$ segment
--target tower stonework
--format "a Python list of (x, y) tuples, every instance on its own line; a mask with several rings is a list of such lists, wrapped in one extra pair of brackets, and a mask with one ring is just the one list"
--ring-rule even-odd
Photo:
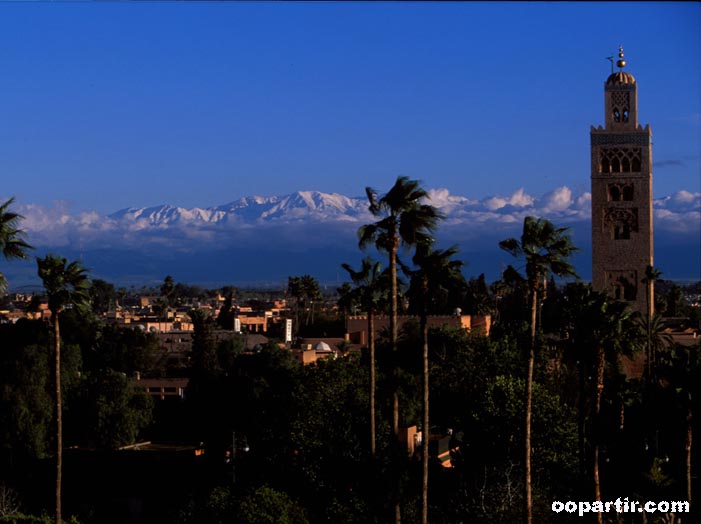
[(638, 101), (636, 79), (630, 74), (621, 70), (625, 65), (621, 48), (618, 63), (619, 70), (608, 77), (604, 86), (605, 127), (591, 128), (592, 278), (593, 289), (606, 292), (611, 298), (626, 301), (632, 309), (646, 315), (652, 312), (652, 284), (644, 284), (647, 266), (653, 266), (652, 171), (651, 130), (649, 124), (643, 128), (638, 122)]

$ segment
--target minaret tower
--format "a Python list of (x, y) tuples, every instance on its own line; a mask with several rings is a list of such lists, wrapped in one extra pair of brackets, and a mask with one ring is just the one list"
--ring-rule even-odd
[(626, 64), (622, 47), (619, 47), (618, 71), (609, 76), (604, 86), (605, 127), (591, 128), (592, 281), (594, 289), (607, 292), (611, 298), (628, 302), (631, 308), (645, 315), (652, 313), (654, 295), (651, 286), (643, 283), (647, 266), (653, 266), (652, 171), (651, 130), (649, 124), (644, 128), (638, 124), (638, 104), (636, 79), (623, 70)]

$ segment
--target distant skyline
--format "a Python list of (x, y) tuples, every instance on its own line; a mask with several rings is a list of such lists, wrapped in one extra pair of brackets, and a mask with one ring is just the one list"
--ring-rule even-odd
[(623, 44), (628, 68), (638, 81), (640, 123), (653, 126), (654, 197), (700, 191), (701, 97), (701, 3), (454, 3), (108, 2), (32, 3), (0, 2), (0, 60), (2, 88), (0, 99), (0, 197), (17, 196), (18, 203), (51, 206), (62, 200), (74, 212), (110, 213), (127, 206), (177, 205), (207, 207), (251, 195), (278, 195), (305, 189), (359, 196), (368, 184), (384, 192), (399, 174), (420, 179), (427, 186), (478, 199), (494, 195), (507, 196), (522, 186), (529, 194), (542, 194), (565, 185), (577, 193), (589, 191), (589, 126), (603, 124), (603, 84), (610, 71), (609, 57)]

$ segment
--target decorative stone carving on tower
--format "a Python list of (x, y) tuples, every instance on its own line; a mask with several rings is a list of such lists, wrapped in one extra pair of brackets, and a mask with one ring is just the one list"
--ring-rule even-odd
[(637, 85), (634, 76), (622, 70), (626, 65), (622, 47), (619, 47), (618, 72), (612, 72), (604, 84), (605, 127), (591, 128), (592, 267), (592, 281), (594, 289), (607, 292), (611, 298), (627, 301), (632, 309), (645, 315), (652, 312), (654, 293), (642, 281), (645, 277), (646, 268), (653, 265), (652, 170), (651, 131), (649, 124), (642, 128), (638, 121)]

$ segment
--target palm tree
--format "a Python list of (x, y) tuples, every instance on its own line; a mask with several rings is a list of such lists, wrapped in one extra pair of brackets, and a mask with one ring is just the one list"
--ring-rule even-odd
[(344, 325), (346, 324), (349, 315), (352, 315), (357, 309), (357, 300), (355, 294), (355, 290), (349, 282), (344, 282), (340, 287), (336, 288), (336, 293), (338, 297), (336, 304), (340, 312), (342, 313)]
[(582, 320), (587, 318), (586, 314), (594, 302), (596, 294), (590, 284), (585, 284), (580, 281), (566, 285), (563, 303), (563, 311), (567, 332), (567, 337), (578, 372), (578, 448), (580, 476), (584, 479), (586, 468), (585, 424), (586, 416), (586, 378), (589, 374), (588, 370), (592, 368), (592, 357), (585, 341), (587, 334), (588, 327), (582, 325)]
[(573, 245), (568, 234), (569, 228), (555, 228), (550, 221), (529, 216), (525, 218), (521, 240), (511, 238), (500, 242), (499, 247), (516, 257), (524, 257), (526, 262), (526, 272), (529, 288), (531, 317), (530, 322), (530, 345), (527, 369), (525, 412), (525, 477), (524, 488), (525, 520), (526, 524), (532, 524), (531, 454), (531, 427), (533, 378), (536, 338), (536, 321), (540, 286), (549, 273), (559, 276), (576, 276), (573, 266), (566, 260), (577, 250)]
[(60, 340), (60, 326), (59, 317), (64, 308), (70, 304), (81, 311), (89, 305), (89, 280), (85, 269), (79, 262), (75, 261), (67, 264), (67, 259), (53, 255), (47, 255), (44, 259), (37, 258), (38, 274), (42, 281), (48, 297), (48, 306), (50, 311), (54, 334), (55, 364), (56, 423), (57, 436), (56, 445), (56, 523), (61, 524), (62, 451), (63, 443), (62, 420), (61, 365)]
[(685, 449), (685, 477), (686, 501), (695, 509), (692, 500), (692, 487), (691, 458), (693, 438), (693, 414), (697, 407), (701, 392), (701, 360), (700, 353), (701, 345), (694, 348), (685, 348), (678, 344), (673, 350), (662, 354), (661, 363), (662, 370), (666, 375), (668, 387), (676, 392), (676, 397), (686, 421)]
[(315, 278), (309, 275), (304, 275), (300, 277), (288, 277), (288, 283), (286, 295), (294, 299), (295, 309), (295, 330), (299, 332), (300, 313), (300, 308), (304, 313), (306, 310), (305, 323), (305, 327), (314, 322), (314, 301), (319, 302), (322, 297), (318, 282)]
[[(6, 260), (17, 259), (23, 259), (27, 257), (26, 251), (33, 248), (23, 240), (24, 232), (17, 227), (23, 216), (9, 210), (14, 201), (14, 197), (10, 199), (0, 206), (0, 249), (3, 255)], [(0, 294), (4, 293), (7, 288), (7, 281), (4, 275), (0, 271)]]
[(466, 285), (461, 272), (462, 262), (450, 259), (458, 252), (454, 246), (445, 250), (433, 250), (430, 244), (423, 243), (418, 245), (413, 260), (418, 269), (409, 272), (411, 282), (409, 290), (410, 310), (419, 314), (423, 349), (422, 354), (423, 417), (422, 460), (422, 524), (428, 524), (428, 476), (430, 427), (429, 422), (429, 355), (428, 332), (428, 316), (436, 302), (449, 295), (451, 290)]
[[(430, 242), (432, 233), (443, 216), (435, 207), (421, 202), (429, 197), (418, 181), (401, 176), (384, 196), (378, 198), (377, 190), (366, 188), (370, 212), (378, 218), (377, 222), (363, 226), (358, 230), (359, 244), (362, 250), (373, 244), (379, 251), (387, 254), (389, 261), (391, 290), (390, 295), (390, 339), (392, 355), (396, 359), (398, 340), (397, 318), (398, 314), (397, 253), (401, 245), (410, 247), (420, 243)], [(398, 372), (396, 365), (393, 371), (392, 414), (392, 430), (395, 461), (399, 456), (399, 421)], [(394, 495), (395, 501), (395, 524), (401, 524), (401, 512), (399, 502), (399, 478), (397, 475)]]
[(638, 317), (638, 326), (645, 335), (646, 365), (647, 378), (649, 383), (655, 380), (657, 375), (657, 365), (658, 355), (673, 344), (673, 339), (671, 335), (665, 331), (665, 323), (663, 318), (658, 315), (654, 314), (649, 318)]
[(294, 327), (295, 333), (299, 331), (299, 322), (300, 314), (299, 316), (300, 302), (302, 301), (303, 293), (301, 282), (301, 278), (296, 276), (288, 276), (288, 282), (285, 296), (294, 300)]
[(652, 381), (653, 377), (652, 368), (655, 358), (650, 338), (652, 333), (650, 331), (652, 319), (654, 315), (654, 284), (662, 275), (661, 271), (649, 264), (645, 271), (645, 275), (641, 282), (646, 285), (646, 324), (645, 328), (648, 339), (646, 349), (646, 372), (648, 381)]
[(374, 315), (378, 308), (382, 295), (381, 276), (382, 278), (381, 263), (373, 261), (369, 256), (362, 260), (360, 271), (355, 271), (349, 264), (343, 263), (342, 267), (347, 271), (356, 287), (355, 291), (361, 305), (367, 313), (368, 325), (368, 345), (370, 365), (370, 435), (371, 455), (374, 459), (376, 452), (375, 402), (376, 377), (375, 360), (375, 338)]
[[(594, 438), (593, 479), (595, 500), (600, 501), (601, 497), (600, 464), (599, 455), (602, 431), (601, 408), (601, 403), (605, 386), (604, 380), (605, 376), (606, 362), (617, 364), (621, 355), (632, 356), (632, 352), (641, 347), (641, 333), (636, 317), (637, 313), (631, 312), (623, 302), (612, 302), (602, 293), (592, 292), (591, 299), (579, 319), (582, 336), (584, 344), (596, 351), (596, 359), (595, 363), (596, 373), (596, 391), (594, 413)], [(598, 523), (603, 522), (603, 515), (598, 513)]]
[[(590, 284), (585, 285), (579, 282), (568, 286), (565, 306), (569, 327), (569, 337), (576, 352), (580, 377), (579, 429), (580, 466), (584, 456), (584, 377), (594, 370), (595, 384), (595, 392), (593, 412), (593, 449), (592, 474), (595, 496), (595, 500), (601, 500), (600, 462), (599, 457), (602, 432), (602, 422), (601, 409), (607, 365), (616, 368), (622, 355), (631, 357), (634, 352), (642, 347), (644, 322), (634, 313), (627, 309), (625, 303), (612, 301), (603, 293), (593, 290)], [(623, 429), (625, 401), (621, 399), (620, 422)], [(658, 340), (664, 340), (664, 334), (658, 333)], [(598, 514), (598, 521), (602, 523), (602, 515)]]
[(303, 275), (300, 281), (305, 299), (305, 303), (309, 305), (305, 325), (314, 324), (314, 302), (318, 304), (321, 300), (322, 296), (318, 281), (310, 275)]

